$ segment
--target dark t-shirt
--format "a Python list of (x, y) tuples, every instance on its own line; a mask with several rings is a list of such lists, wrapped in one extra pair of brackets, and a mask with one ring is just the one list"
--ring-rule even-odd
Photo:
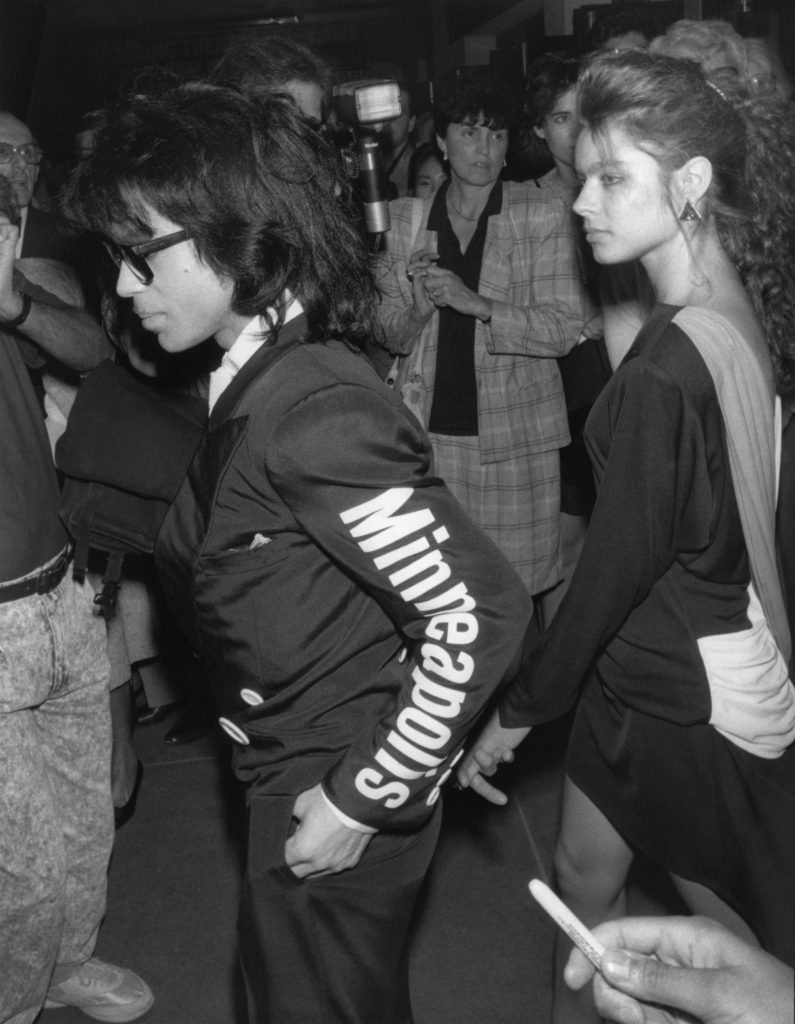
[[(55, 469), (41, 407), (34, 390), (23, 354), (34, 363), (35, 347), (27, 345), (19, 336), (0, 328), (0, 581), (9, 581), (25, 575), (57, 554), (67, 544), (67, 536), (58, 514), (59, 491)], [(26, 285), (24, 290), (34, 295), (38, 289)]]

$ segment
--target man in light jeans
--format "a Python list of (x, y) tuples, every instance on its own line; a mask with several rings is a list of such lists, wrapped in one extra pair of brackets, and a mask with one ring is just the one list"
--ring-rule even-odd
[(31, 1024), (43, 1006), (74, 1006), (97, 1020), (124, 1022), (136, 1019), (152, 1006), (153, 994), (137, 975), (91, 957), (105, 906), (107, 868), (114, 835), (110, 788), (110, 728), (107, 657), (104, 621), (91, 615), (92, 588), (75, 584), (70, 575), (68, 538), (58, 515), (59, 490), (43, 415), (28, 369), (51, 357), (79, 372), (88, 370), (107, 354), (106, 343), (94, 318), (24, 276), (20, 236), (42, 155), (28, 127), (8, 113), (0, 116), (0, 1024)]

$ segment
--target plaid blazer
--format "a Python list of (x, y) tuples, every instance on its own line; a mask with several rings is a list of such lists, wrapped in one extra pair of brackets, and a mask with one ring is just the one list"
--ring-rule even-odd
[[(563, 199), (529, 183), (503, 182), (503, 209), (488, 221), (478, 292), (494, 302), (490, 323), (477, 322), (475, 333), (475, 364), (478, 393), (479, 436), (482, 462), (496, 462), (565, 446), (569, 441), (566, 407), (556, 359), (569, 351), (577, 342), (590, 311), (579, 268), (572, 216)], [(426, 228), (433, 197), (424, 200), (398, 199), (390, 203), (391, 228), (385, 237), (385, 250), (377, 258), (377, 278), (381, 297), (379, 317), (384, 334), (379, 343), (401, 359), (396, 382), (405, 400), (426, 427), (434, 384), (439, 318), (436, 313), (422, 326), (412, 318), (412, 289), (405, 272), (410, 253), (419, 248), (436, 249), (437, 233)]]

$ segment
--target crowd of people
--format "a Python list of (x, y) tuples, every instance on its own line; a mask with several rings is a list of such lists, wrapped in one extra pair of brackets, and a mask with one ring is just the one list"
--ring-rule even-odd
[[(229, 51), (206, 80), (181, 82), (155, 75), (84, 120), (75, 165), (50, 203), (34, 201), (44, 153), (27, 124), (0, 112), (0, 557), (0, 1024), (32, 1024), (44, 1006), (75, 1006), (96, 1020), (135, 1021), (156, 998), (136, 973), (95, 958), (115, 821), (141, 780), (134, 747), (135, 688), (148, 687), (142, 717), (177, 699), (162, 676), (177, 635), (183, 673), (201, 680), (202, 729), (213, 715), (230, 739), (233, 767), (248, 796), (248, 853), (239, 920), (240, 957), (251, 1024), (410, 1024), (408, 941), (441, 826), (442, 790), (451, 783), (505, 804), (494, 777), (535, 726), (572, 713), (554, 869), (557, 892), (607, 949), (592, 964), (562, 935), (555, 951), (553, 1024), (698, 1020), (711, 1024), (784, 1024), (792, 1019), (795, 948), (795, 713), (790, 626), (795, 585), (786, 538), (795, 355), (795, 121), (790, 83), (772, 47), (717, 21), (675, 23), (659, 34), (621, 18), (601, 24), (587, 56), (545, 52), (531, 63), (522, 86), (485, 74), (436, 82), (432, 110), (415, 112), (410, 85), (396, 68), (373, 67), (373, 77), (396, 80), (402, 107), (381, 132), (390, 226), (373, 239), (363, 228), (360, 197), (334, 131), (333, 67), (304, 45), (280, 36)], [(136, 490), (128, 471), (138, 429), (156, 404), (162, 450), (144, 468), (168, 496), (143, 559), (85, 539), (65, 515), (63, 482), (102, 461), (123, 493)], [(627, 919), (627, 873), (639, 853), (668, 872), (692, 918)], [(125, 415), (125, 440), (76, 433), (104, 400), (103, 416)], [(116, 364), (103, 394), (95, 366)]]

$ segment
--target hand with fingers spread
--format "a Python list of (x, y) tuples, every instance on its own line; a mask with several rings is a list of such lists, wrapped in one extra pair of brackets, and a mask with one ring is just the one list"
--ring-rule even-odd
[(700, 917), (672, 917), (664, 918), (627, 918), (604, 923), (593, 929), (594, 935), (607, 947), (599, 974), (577, 948), (572, 951), (565, 969), (565, 981), (571, 989), (580, 989), (593, 979), (595, 1004), (600, 1013), (617, 1024), (726, 1024), (793, 1024), (793, 971), (771, 955), (741, 939), (716, 922)]
[(513, 762), (514, 750), (526, 737), (530, 731), (530, 727), (518, 728), (507, 728), (500, 725), (498, 713), (495, 711), (470, 748), (458, 767), (456, 777), (459, 785), (463, 788), (471, 788), (489, 802), (502, 806), (507, 803), (507, 796), (487, 781), (486, 777), (494, 775), (500, 764)]

